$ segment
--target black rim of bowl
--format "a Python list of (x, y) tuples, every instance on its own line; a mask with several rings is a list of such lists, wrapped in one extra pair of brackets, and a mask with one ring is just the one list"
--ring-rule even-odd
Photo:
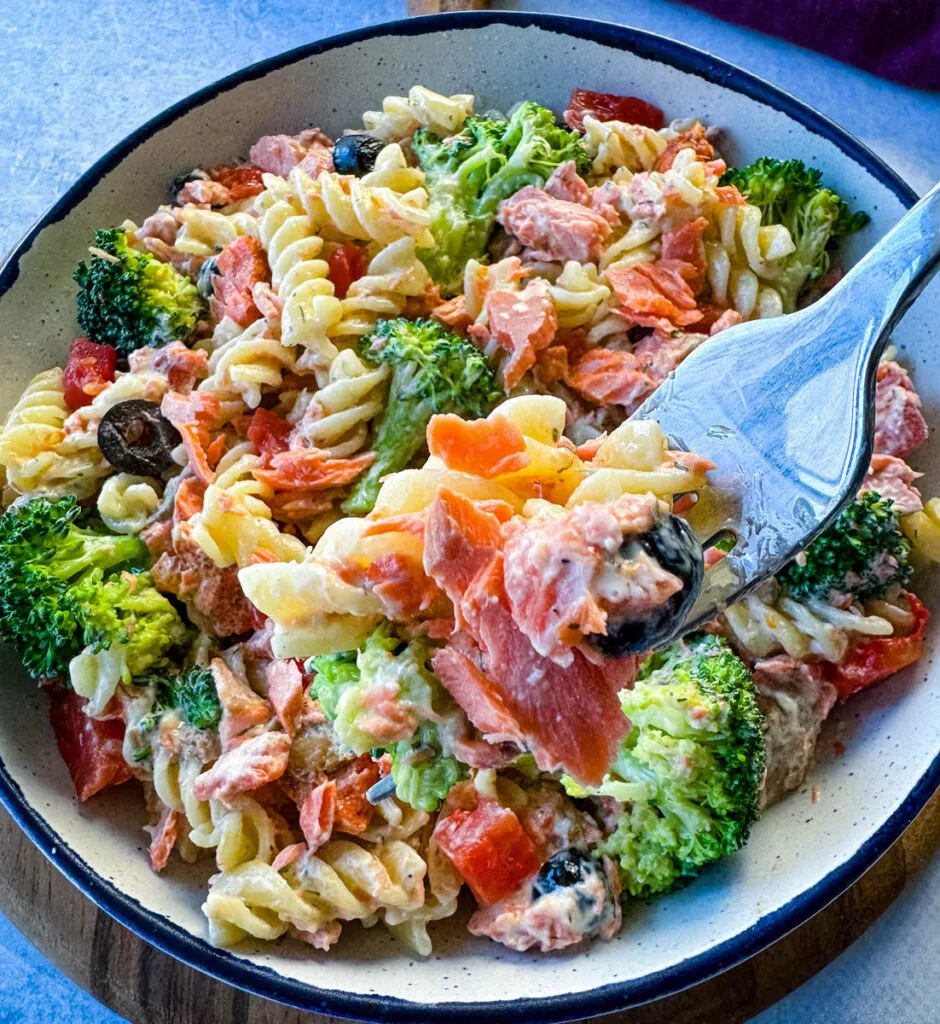
[[(403, 999), (319, 989), (218, 949), (140, 904), (101, 876), (63, 842), (38, 811), (29, 804), (4, 764), (0, 763), (0, 799), (24, 831), (55, 866), (93, 902), (146, 941), (187, 964), (232, 985), (282, 1003), (356, 1019), (414, 1024), (419, 1021), (498, 1021), (510, 1012), (516, 1021), (545, 1024), (615, 1011), (671, 995), (723, 972), (762, 950), (814, 915), (858, 879), (905, 830), (940, 783), (940, 753), (890, 818), (848, 859), (813, 886), (733, 938), (669, 968), (632, 980), (614, 983), (583, 992), (547, 997), (471, 1003), (449, 1002), (429, 1004)], [(42, 229), (65, 218), (104, 176), (120, 164), (138, 145), (194, 108), (228, 90), (280, 68), (330, 50), (383, 36), (418, 36), (451, 29), (471, 29), (497, 25), (538, 28), (624, 50), (727, 87), (779, 111), (834, 144), (909, 207), (918, 199), (915, 192), (873, 152), (834, 122), (794, 96), (751, 73), (694, 47), (656, 34), (611, 23), (542, 14), (493, 11), (443, 15), (391, 22), (329, 37), (255, 63), (188, 96), (145, 123), (97, 160), (26, 234), (0, 269), (0, 298), (17, 280), (20, 260)]]

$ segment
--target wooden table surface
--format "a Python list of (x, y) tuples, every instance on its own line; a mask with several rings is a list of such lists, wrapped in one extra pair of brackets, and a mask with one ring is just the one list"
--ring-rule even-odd
[[(41, 855), (4, 810), (0, 809), (0, 862), (6, 866), (0, 878), (0, 910), (65, 974), (111, 1009), (134, 1024), (337, 1024), (334, 1019), (290, 1009), (241, 992), (203, 975), (143, 942), (88, 901)], [(609, 1024), (704, 1024), (744, 1022), (783, 997), (831, 961), (865, 931), (929, 859), (940, 842), (940, 790), (898, 842), (853, 887), (814, 918), (754, 958), (720, 977), (663, 1001), (595, 1020)]]

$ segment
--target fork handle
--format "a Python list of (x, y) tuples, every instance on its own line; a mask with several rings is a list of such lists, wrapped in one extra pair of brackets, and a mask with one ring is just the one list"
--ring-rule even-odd
[(912, 207), (908, 212), (849, 272), (829, 296), (844, 315), (845, 309), (852, 309), (866, 327), (862, 335), (864, 347), (873, 353), (880, 352), (891, 332), (940, 266), (940, 184), (937, 184)]

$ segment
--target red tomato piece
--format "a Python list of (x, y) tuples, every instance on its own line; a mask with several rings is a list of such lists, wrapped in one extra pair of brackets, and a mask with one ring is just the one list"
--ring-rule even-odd
[(272, 455), (287, 450), (288, 444), (288, 439), (293, 426), (286, 420), (259, 406), (254, 413), (247, 434), (248, 438), (261, 455)]
[(485, 905), (496, 903), (516, 890), (529, 877), (539, 870), (540, 862), (535, 846), (514, 812), (489, 799), (472, 811), (458, 810), (440, 821), (434, 831), (435, 840), (468, 884), (479, 902)]
[(328, 258), (328, 278), (333, 285), (337, 297), (341, 299), (346, 297), (349, 287), (366, 273), (369, 261), (367, 252), (364, 247), (350, 243), (346, 243), (333, 251)]
[(583, 132), (583, 116), (587, 114), (601, 121), (615, 120), (631, 124), (639, 124), (659, 131), (665, 124), (663, 110), (638, 98), (576, 88), (572, 91), (564, 118), (569, 127)]
[(122, 748), (125, 726), (121, 719), (96, 720), (89, 718), (84, 710), (87, 701), (73, 691), (62, 687), (52, 687), (50, 691), (50, 718), (60, 753), (72, 778), (79, 799), (84, 802), (97, 793), (131, 779), (131, 771), (123, 757)]
[(116, 368), (116, 350), (109, 345), (97, 344), (85, 338), (75, 338), (72, 343), (67, 363), (63, 372), (63, 384), (65, 401), (70, 411), (90, 404), (93, 400), (109, 383), (114, 381)]
[(262, 178), (263, 171), (257, 167), (247, 165), (239, 167), (231, 167), (223, 166), (214, 168), (210, 173), (212, 179), (218, 182), (228, 189), (231, 197), (229, 202), (235, 202), (255, 196), (264, 190), (264, 186)]
[(909, 603), (914, 616), (914, 628), (907, 636), (889, 637), (878, 637), (863, 641), (851, 648), (842, 662), (832, 668), (828, 678), (838, 689), (840, 700), (844, 701), (855, 692), (875, 684), (913, 664), (922, 657), (924, 645), (924, 633), (930, 614), (921, 601), (911, 593), (905, 591), (904, 595)]

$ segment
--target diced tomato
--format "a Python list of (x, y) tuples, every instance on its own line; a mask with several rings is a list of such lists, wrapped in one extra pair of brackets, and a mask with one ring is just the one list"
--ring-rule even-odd
[(333, 285), (337, 297), (341, 299), (346, 297), (350, 285), (363, 276), (366, 272), (369, 263), (368, 254), (364, 247), (351, 243), (346, 243), (333, 251), (328, 258), (328, 278)]
[(235, 202), (255, 196), (264, 190), (264, 184), (262, 178), (263, 171), (257, 167), (247, 165), (239, 167), (220, 166), (215, 168), (209, 173), (213, 180), (218, 182), (228, 189), (230, 193), (230, 202)]
[(564, 118), (569, 127), (583, 132), (583, 116), (587, 114), (601, 121), (615, 120), (630, 124), (640, 124), (658, 131), (665, 124), (663, 110), (638, 98), (607, 93), (602, 93), (576, 87), (572, 91)]
[(117, 718), (100, 721), (88, 717), (84, 710), (87, 701), (71, 690), (60, 686), (49, 689), (50, 699), (50, 718), (60, 753), (72, 778), (79, 799), (84, 802), (97, 793), (131, 779), (132, 773), (123, 756), (122, 749), (125, 727), (124, 722)]
[(293, 426), (285, 419), (259, 406), (254, 412), (246, 435), (260, 455), (272, 455), (286, 450), (288, 446), (288, 439)]
[(494, 904), (519, 888), (522, 883), (539, 869), (540, 863), (535, 846), (513, 811), (492, 800), (482, 802), (474, 811), (458, 810), (440, 821), (434, 831), (434, 839), (468, 884), (479, 902), (485, 905)]
[(840, 700), (844, 701), (854, 693), (877, 683), (913, 664), (922, 657), (924, 645), (924, 631), (931, 614), (917, 597), (905, 590), (904, 595), (910, 605), (914, 618), (914, 627), (907, 636), (877, 637), (860, 642), (850, 649), (845, 658), (833, 667), (827, 678), (838, 689)]
[(89, 405), (93, 400), (109, 383), (114, 381), (116, 368), (116, 350), (108, 345), (94, 343), (85, 338), (75, 338), (71, 345), (69, 356), (63, 374), (64, 398), (70, 411)]
[(522, 469), (528, 462), (524, 437), (518, 427), (498, 412), (487, 418), (470, 421), (452, 414), (434, 415), (430, 421), (427, 430), (427, 441), (430, 454), (441, 459), (447, 468), (488, 478)]

